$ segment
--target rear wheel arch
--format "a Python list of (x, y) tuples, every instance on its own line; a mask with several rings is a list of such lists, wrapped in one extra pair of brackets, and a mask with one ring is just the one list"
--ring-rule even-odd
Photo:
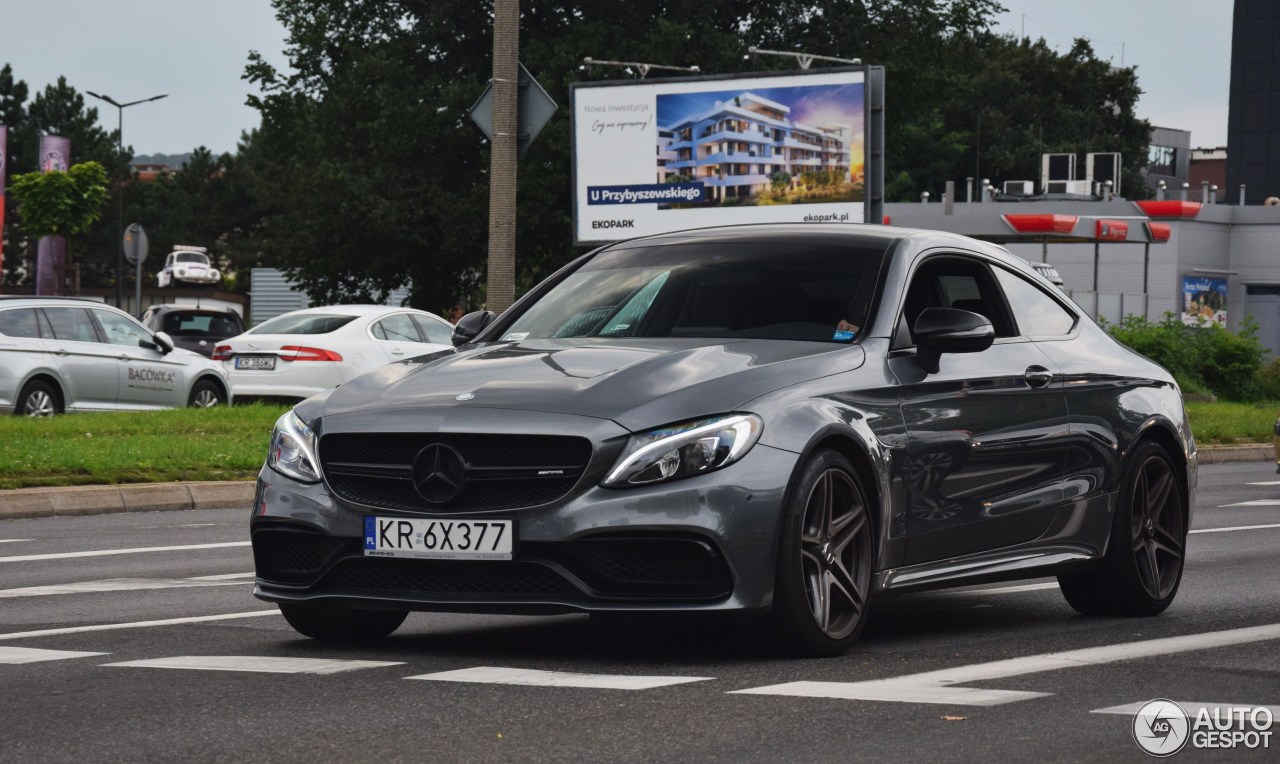
[(199, 376), (193, 381), (191, 386), (188, 391), (188, 402), (192, 399), (196, 390), (203, 384), (210, 384), (218, 391), (224, 404), (230, 401), (230, 393), (228, 387), (221, 378), (214, 374), (204, 374)]
[[(1161, 447), (1176, 471), (1183, 500), (1183, 519), (1189, 528), (1190, 518), (1190, 498), (1192, 494), (1187, 471), (1187, 457), (1172, 426), (1159, 419), (1150, 423), (1136, 435), (1125, 452), (1126, 457), (1136, 452), (1144, 442), (1152, 442)], [(1121, 475), (1125, 467), (1121, 463)]]
[[(18, 388), (16, 394), (20, 397), (33, 382), (41, 382), (51, 387), (55, 400), (56, 409), (61, 413), (66, 411), (66, 394), (60, 382), (52, 375), (46, 372), (39, 372), (26, 379)], [(15, 408), (21, 404), (16, 397), (14, 402)]]

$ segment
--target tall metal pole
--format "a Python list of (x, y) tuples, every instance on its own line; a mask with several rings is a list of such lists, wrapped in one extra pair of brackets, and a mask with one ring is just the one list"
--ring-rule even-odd
[[(123, 309), (124, 248), (123, 239), (123, 197), (125, 184), (128, 179), (128, 168), (126, 167), (125, 175), (121, 178), (117, 194), (117, 234), (116, 238), (117, 248), (116, 281), (116, 306)], [(163, 94), (122, 104), (107, 95), (86, 91), (87, 94), (112, 105), (118, 109), (118, 121), (117, 142), (118, 158), (123, 156), (123, 110), (130, 106), (166, 98), (168, 94)]]
[(500, 314), (514, 302), (518, 128), (518, 94), (519, 0), (494, 0), (494, 23), (492, 93), (492, 130), (491, 147), (487, 298), (487, 308)]

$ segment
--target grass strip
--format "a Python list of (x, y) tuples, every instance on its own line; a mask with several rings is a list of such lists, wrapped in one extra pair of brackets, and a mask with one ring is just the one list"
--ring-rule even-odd
[(273, 424), (288, 407), (257, 404), (243, 406), (137, 412), (80, 413), (39, 420), (16, 416), (0, 417), (0, 489), (45, 486), (210, 480), (240, 480), (254, 477), (264, 461)]
[(1274, 425), (1280, 410), (1280, 402), (1270, 401), (1256, 403), (1208, 402), (1187, 401), (1186, 407), (1194, 435), (1198, 445), (1229, 445), (1273, 442)]

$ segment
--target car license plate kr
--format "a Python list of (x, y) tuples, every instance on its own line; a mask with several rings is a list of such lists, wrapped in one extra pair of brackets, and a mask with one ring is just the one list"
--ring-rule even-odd
[(273, 356), (237, 356), (235, 359), (235, 369), (240, 370), (274, 370), (276, 358)]
[(399, 557), (431, 559), (512, 560), (514, 527), (512, 520), (438, 520), (391, 518), (366, 516), (364, 526), (364, 556)]

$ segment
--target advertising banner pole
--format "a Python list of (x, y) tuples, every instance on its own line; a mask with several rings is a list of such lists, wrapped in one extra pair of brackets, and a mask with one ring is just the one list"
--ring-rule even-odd
[[(59, 295), (63, 292), (61, 278), (63, 277), (67, 245), (66, 238), (61, 236), (47, 236), (40, 239), (37, 247), (36, 270), (36, 295)], [(70, 140), (64, 137), (43, 134), (40, 139), (39, 162), (40, 171), (45, 173), (54, 171), (67, 172), (70, 164)]]
[(5, 188), (7, 184), (6, 172), (7, 168), (7, 139), (8, 127), (0, 124), (0, 293), (3, 293), (3, 267), (4, 259), (3, 254), (5, 210)]

